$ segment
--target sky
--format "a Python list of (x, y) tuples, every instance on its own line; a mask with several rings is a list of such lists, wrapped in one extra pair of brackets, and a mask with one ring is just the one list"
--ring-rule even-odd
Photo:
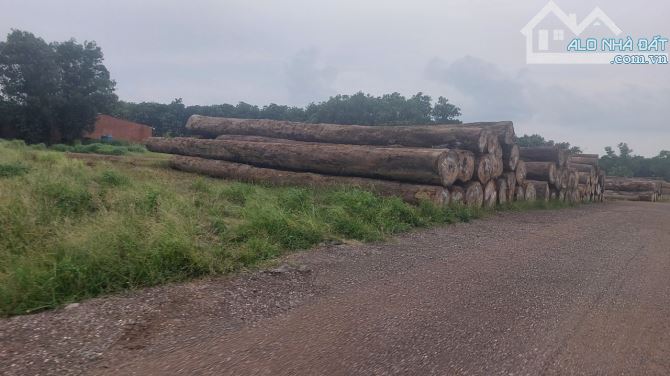
[[(486, 121), (513, 120), (518, 134), (541, 134), (547, 138), (582, 146), (586, 153), (603, 153), (603, 148), (626, 141), (636, 154), (651, 156), (670, 148), (670, 65), (528, 65), (525, 60), (526, 42), (520, 31), (548, 2), (544, 0), (229, 0), (210, 1), (131, 0), (0, 0), (0, 34), (5, 35), (12, 29), (29, 30), (47, 41), (94, 40), (103, 48), (106, 64), (117, 84), (117, 93), (122, 100), (167, 102), (181, 97), (186, 105), (246, 102), (259, 105), (274, 103), (300, 106), (328, 99), (332, 95), (361, 91), (375, 95), (396, 92), (409, 96), (420, 91), (433, 97), (444, 96), (462, 109), (462, 121)], [(559, 8), (582, 19), (598, 6), (628, 35), (636, 37), (670, 36), (670, 2), (663, 0), (555, 0)]]

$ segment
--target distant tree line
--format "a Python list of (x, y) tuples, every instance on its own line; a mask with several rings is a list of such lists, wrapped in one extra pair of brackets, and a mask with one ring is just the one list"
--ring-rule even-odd
[(600, 157), (600, 165), (606, 170), (608, 175), (614, 176), (637, 177), (652, 177), (661, 178), (670, 182), (670, 151), (664, 149), (656, 156), (649, 158), (633, 154), (633, 150), (625, 143), (620, 143), (617, 145), (618, 153), (611, 147), (605, 147), (606, 154)]
[(151, 102), (134, 103), (121, 101), (114, 108), (111, 115), (153, 126), (157, 135), (181, 135), (186, 133), (184, 126), (188, 117), (194, 114), (209, 116), (239, 118), (284, 120), (300, 122), (367, 125), (371, 126), (380, 125), (447, 124), (461, 123), (458, 118), (461, 114), (460, 109), (441, 96), (434, 104), (431, 97), (420, 92), (408, 98), (397, 93), (374, 96), (359, 92), (352, 95), (337, 95), (323, 102), (310, 104), (305, 107), (300, 107), (272, 104), (261, 107), (242, 102), (235, 105), (229, 104), (202, 106), (185, 106), (181, 99), (176, 99), (169, 104), (163, 104)]

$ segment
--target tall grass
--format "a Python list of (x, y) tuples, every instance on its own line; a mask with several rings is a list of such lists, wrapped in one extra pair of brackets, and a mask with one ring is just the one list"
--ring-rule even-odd
[(442, 209), (426, 204), (414, 208), (395, 198), (380, 198), (368, 192), (355, 189), (317, 189), (267, 187), (200, 177), (167, 169), (162, 164), (135, 166), (98, 161), (93, 164), (71, 159), (56, 151), (28, 146), (20, 142), (0, 141), (0, 225), (0, 316), (28, 313), (111, 292), (214, 274), (221, 274), (252, 266), (292, 250), (304, 249), (328, 240), (348, 240), (371, 241), (415, 227), (471, 220), (482, 213), (465, 208)]

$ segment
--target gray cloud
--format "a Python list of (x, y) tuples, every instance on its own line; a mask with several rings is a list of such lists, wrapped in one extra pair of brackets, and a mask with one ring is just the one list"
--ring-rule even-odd
[(467, 56), (456, 60), (451, 65), (440, 59), (434, 59), (429, 62), (426, 71), (428, 79), (433, 79), (448, 85), (452, 86), (473, 99), (472, 105), (465, 109), (472, 116), (484, 121), (498, 119), (526, 120), (532, 116), (530, 102), (529, 104), (523, 83), (517, 78), (511, 77), (505, 73), (496, 65), (474, 57)]
[(299, 105), (305, 105), (311, 102), (317, 102), (326, 99), (335, 93), (332, 86), (337, 76), (337, 72), (333, 67), (327, 66), (322, 66), (319, 62), (319, 51), (315, 48), (308, 48), (300, 51), (294, 55), (286, 66), (285, 70), (287, 82), (286, 81), (290, 104)]

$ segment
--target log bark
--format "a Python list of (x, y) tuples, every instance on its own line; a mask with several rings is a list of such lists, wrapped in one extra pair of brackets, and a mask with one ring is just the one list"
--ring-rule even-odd
[(465, 191), (462, 187), (458, 186), (453, 186), (449, 188), (450, 194), (450, 204), (455, 205), (457, 205), (464, 204), (465, 200)]
[(507, 188), (508, 196), (508, 201), (514, 201), (514, 197), (517, 185), (516, 176), (515, 172), (508, 172), (504, 174), (504, 176), (508, 185), (508, 190)]
[(560, 166), (565, 166), (567, 159), (567, 152), (563, 149), (553, 146), (548, 146), (544, 147), (520, 147), (520, 158), (527, 162), (552, 162)]
[(526, 162), (526, 178), (530, 180), (542, 181), (546, 181), (550, 184), (555, 184), (556, 180), (556, 164), (553, 162)]
[(488, 136), (487, 149), (487, 153), (492, 154), (497, 158), (498, 158), (502, 159), (503, 155), (503, 149), (501, 145), (498, 140), (498, 137), (494, 134), (489, 134)]
[(459, 172), (457, 180), (464, 183), (470, 181), (473, 177), (475, 170), (475, 156), (473, 152), (462, 150), (454, 150), (458, 154), (459, 162)]
[(589, 173), (585, 172), (578, 172), (578, 180), (579, 184), (582, 184), (588, 186), (586, 187), (590, 187), (592, 183), (591, 176)]
[(499, 204), (505, 204), (509, 199), (509, 186), (506, 177), (501, 177), (496, 180), (497, 198)]
[(480, 183), (485, 184), (489, 182), (492, 178), (495, 172), (496, 166), (496, 160), (494, 155), (490, 154), (482, 154), (477, 158), (475, 172), (472, 179), (478, 180)]
[(484, 187), (484, 201), (483, 205), (487, 208), (492, 208), (496, 206), (497, 200), (497, 189), (495, 180), (490, 180)]
[(350, 186), (368, 190), (383, 196), (394, 196), (412, 204), (417, 204), (424, 199), (436, 205), (443, 206), (449, 204), (449, 190), (439, 186), (419, 185), (364, 178), (332, 176), (305, 172), (295, 172), (256, 167), (248, 165), (225, 161), (183, 156), (175, 156), (170, 162), (170, 166), (178, 170), (206, 175), (214, 177), (235, 180), (252, 183), (285, 186), (335, 187), (344, 186)]
[(606, 190), (604, 195), (606, 199), (611, 200), (617, 200), (640, 201), (645, 201), (652, 202), (656, 201), (657, 197), (656, 192), (650, 191), (631, 192), (615, 191)]
[(517, 184), (520, 185), (524, 183), (527, 175), (526, 165), (524, 161), (523, 160), (519, 160), (515, 172), (516, 176)]
[(578, 171), (574, 170), (575, 169), (568, 168), (569, 172), (568, 185), (568, 189), (575, 190), (577, 189), (579, 181), (579, 175)]
[(573, 162), (569, 162), (567, 166), (570, 168), (583, 173), (587, 173), (593, 178), (597, 177), (596, 176), (596, 171), (594, 167), (588, 164), (577, 163)]
[(565, 202), (567, 198), (566, 196), (567, 192), (566, 190), (561, 190), (560, 192), (559, 190), (557, 197), (559, 201)]
[(484, 192), (482, 184), (477, 181), (472, 181), (467, 183), (465, 187), (465, 193), (464, 200), (466, 205), (474, 207), (482, 207), (484, 200)]
[(555, 184), (551, 184), (551, 188), (557, 190), (561, 188), (563, 175), (562, 176), (561, 169), (560, 167), (556, 169), (556, 179), (554, 183)]
[(560, 190), (566, 190), (568, 187), (570, 176), (570, 172), (567, 167), (562, 167), (560, 170), (560, 187), (559, 185)]
[(598, 167), (599, 157), (597, 154), (577, 154), (569, 157), (569, 162), (573, 163), (582, 164), (586, 164), (590, 165), (594, 167)]
[(331, 175), (364, 177), (395, 180), (416, 183), (449, 186), (455, 181), (458, 175), (458, 154), (453, 151), (441, 149), (382, 148), (369, 146), (298, 143), (278, 143), (229, 140), (206, 140), (187, 138), (149, 138), (146, 143), (150, 151), (224, 160), (258, 166), (292, 171), (311, 172)]
[(525, 190), (523, 185), (517, 185), (515, 189), (515, 201), (525, 201)]
[(503, 145), (503, 158), (502, 156), (505, 171), (514, 171), (517, 165), (520, 158), (520, 150), (518, 144), (513, 144), (509, 145)]
[(514, 129), (513, 122), (509, 121), (500, 121), (502, 122), (482, 123), (473, 123), (465, 124), (462, 126), (471, 127), (478, 127), (483, 128), (496, 134), (501, 145), (509, 145), (514, 144), (515, 140), (515, 133)]
[(525, 201), (536, 201), (536, 193), (535, 186), (531, 183), (529, 181), (525, 181), (527, 182), (524, 182), (524, 187), (523, 189), (525, 194), (524, 197)]
[(502, 158), (495, 157), (494, 162), (494, 167), (492, 175), (492, 179), (495, 179), (503, 175), (504, 171), (503, 161)]
[(528, 180), (527, 183), (533, 186), (535, 190), (537, 200), (548, 201), (551, 197), (551, 191), (548, 183), (545, 181)]
[(360, 145), (375, 145), (379, 146), (400, 145), (410, 147), (433, 147), (468, 150), (477, 153), (487, 152), (490, 131), (480, 126), (445, 125), (409, 126), (370, 126), (350, 125), (316, 124), (272, 120), (219, 118), (194, 115), (189, 118), (186, 126), (192, 133), (209, 137), (215, 137), (226, 134), (259, 136), (309, 142)]
[(647, 191), (659, 192), (657, 183), (652, 181), (648, 181), (628, 179), (617, 179), (608, 177), (605, 182), (604, 190), (632, 192)]

